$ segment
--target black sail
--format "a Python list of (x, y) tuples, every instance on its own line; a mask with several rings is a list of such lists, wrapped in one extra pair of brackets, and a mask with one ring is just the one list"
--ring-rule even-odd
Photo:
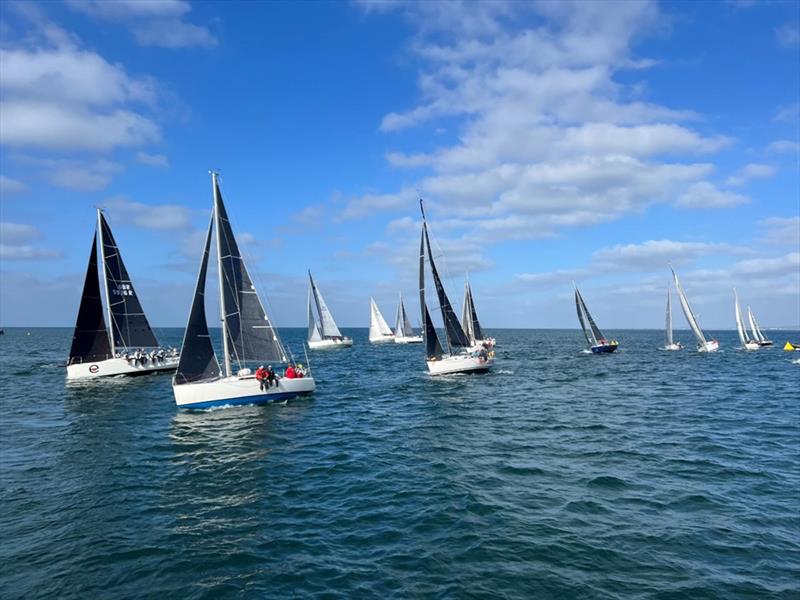
[(287, 362), (287, 357), (279, 337), (266, 314), (247, 270), (236, 241), (224, 206), (219, 188), (215, 181), (215, 198), (219, 231), (219, 248), (223, 289), (223, 311), (228, 339), (229, 348), (232, 358), (240, 363), (251, 361), (276, 362)]
[(81, 300), (69, 356), (69, 364), (98, 361), (111, 358), (111, 349), (103, 312), (98, 273), (97, 250), (97, 236), (95, 232), (90, 255)]
[(576, 309), (583, 332), (587, 341), (590, 346), (594, 344), (590, 338), (586, 325), (583, 313), (583, 308), (581, 305), (581, 300), (580, 295), (577, 289), (575, 291), (575, 297)]
[(172, 383), (178, 385), (220, 377), (220, 367), (214, 352), (208, 328), (205, 310), (205, 290), (213, 220), (208, 231), (193, 299), (189, 319), (185, 332), (178, 367)]
[(450, 347), (469, 347), (470, 343), (454, 311), (445, 291), (434, 262), (429, 238), (427, 230), (427, 224), (423, 221), (423, 234), (428, 253), (429, 262), (431, 267), (432, 274), (438, 297), (445, 329), (446, 338)]
[(110, 327), (114, 338), (114, 343), (117, 348), (157, 347), (158, 342), (148, 322), (122, 259), (119, 249), (104, 216), (100, 212), (99, 219), (108, 297), (111, 315)]
[(468, 284), (467, 293), (469, 297), (470, 316), (471, 320), (472, 331), (473, 335), (476, 340), (484, 340), (484, 335), (481, 326), (479, 322), (475, 307), (474, 299), (472, 295), (471, 289)]
[(426, 355), (427, 359), (440, 359), (443, 353), (441, 345), (425, 301), (425, 280), (424, 263), (425, 241), (425, 226), (423, 222), (423, 231), (421, 237), (419, 263), (419, 289), (422, 324), (422, 329), (426, 344)]

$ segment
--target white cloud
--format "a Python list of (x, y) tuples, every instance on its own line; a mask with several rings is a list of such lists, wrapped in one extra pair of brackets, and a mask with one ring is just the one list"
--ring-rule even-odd
[(775, 33), (780, 44), (785, 47), (796, 47), (800, 45), (800, 28), (796, 25), (788, 23), (776, 29)]
[(136, 158), (139, 163), (149, 166), (164, 168), (169, 167), (169, 161), (168, 157), (162, 154), (149, 154), (141, 151), (136, 153)]
[(0, 222), (0, 258), (6, 260), (30, 260), (58, 258), (62, 256), (60, 252), (40, 247), (36, 243), (44, 237), (37, 228), (31, 225), (8, 222)]
[(743, 185), (753, 178), (764, 178), (771, 177), (778, 171), (773, 165), (751, 163), (742, 168), (739, 173), (728, 178), (725, 183), (731, 186), (739, 186)]
[(742, 195), (720, 190), (712, 184), (706, 181), (702, 181), (691, 185), (686, 192), (678, 198), (676, 205), (682, 208), (703, 209), (731, 207), (749, 202), (748, 198)]
[[(189, 230), (192, 226), (193, 211), (186, 206), (169, 204), (146, 204), (127, 200), (123, 198), (112, 198), (105, 201), (104, 207), (113, 218), (130, 225), (147, 229), (164, 230)], [(205, 229), (197, 233), (196, 238), (191, 240), (192, 248), (196, 239), (201, 239), (201, 235), (205, 235)], [(202, 241), (197, 244), (198, 248), (202, 245)]]
[(772, 142), (767, 146), (766, 151), (770, 153), (778, 154), (783, 153), (795, 153), (800, 152), (800, 142), (788, 140), (777, 140)]
[(43, 158), (21, 154), (17, 154), (10, 157), (17, 163), (41, 169), (41, 177), (53, 185), (59, 187), (81, 191), (95, 191), (103, 189), (111, 182), (113, 176), (123, 171), (122, 165), (105, 159), (65, 159)]
[(25, 192), (28, 189), (26, 184), (20, 181), (11, 178), (4, 175), (0, 175), (0, 196), (8, 196)]
[(693, 261), (706, 255), (734, 252), (738, 250), (727, 244), (696, 242), (681, 242), (670, 240), (650, 240), (639, 244), (619, 245), (598, 250), (592, 256), (592, 270), (598, 267), (602, 268), (604, 272), (629, 270), (636, 271), (645, 271), (653, 269), (665, 268), (671, 263), (677, 265)]
[(773, 120), (780, 122), (785, 122), (797, 125), (800, 120), (800, 102), (788, 105), (780, 107), (779, 109), (773, 118)]
[(757, 226), (763, 231), (762, 242), (777, 245), (788, 245), (796, 248), (800, 248), (800, 216), (794, 216), (790, 217), (774, 217), (761, 220), (757, 222)]
[(195, 47), (213, 47), (217, 45), (217, 40), (206, 27), (184, 21), (191, 9), (191, 4), (183, 0), (67, 0), (68, 6), (93, 18), (125, 24), (129, 27), (140, 45), (170, 48)]

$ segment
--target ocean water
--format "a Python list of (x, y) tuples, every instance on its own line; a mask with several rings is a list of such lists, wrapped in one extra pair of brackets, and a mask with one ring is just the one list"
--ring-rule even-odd
[[(314, 353), (310, 359), (319, 388), (314, 396), (279, 405), (186, 412), (175, 408), (168, 375), (118, 379), (66, 387), (62, 367), (72, 332), (67, 329), (8, 330), (0, 340), (2, 430), (0, 438), (0, 595), (4, 598), (699, 598), (800, 598), (800, 354), (781, 351), (785, 339), (800, 340), (800, 333), (773, 332), (777, 347), (752, 353), (738, 351), (734, 332), (712, 332), (723, 344), (719, 354), (659, 351), (661, 331), (610, 331), (622, 344), (618, 354), (602, 356), (585, 355), (579, 331), (498, 330), (497, 364), (492, 374), (435, 378), (425, 375), (421, 346), (369, 346), (365, 330), (349, 330), (356, 343), (352, 349)], [(283, 337), (298, 354), (305, 331), (287, 329)], [(159, 330), (163, 342), (179, 345), (181, 330)], [(676, 335), (688, 344), (687, 331)]]

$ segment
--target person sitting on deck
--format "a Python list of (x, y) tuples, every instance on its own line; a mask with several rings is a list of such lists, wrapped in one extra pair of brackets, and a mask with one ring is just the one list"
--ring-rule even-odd
[(267, 380), (268, 375), (266, 370), (262, 364), (256, 371), (255, 376), (256, 380), (260, 382), (260, 391), (265, 391), (268, 385)]
[(294, 368), (294, 367), (293, 363), (289, 363), (289, 364), (286, 369), (285, 373), (285, 377), (288, 379), (293, 379), (297, 378), (297, 374)]
[(278, 383), (277, 376), (271, 364), (267, 369), (267, 383), (268, 387), (274, 386), (278, 388)]

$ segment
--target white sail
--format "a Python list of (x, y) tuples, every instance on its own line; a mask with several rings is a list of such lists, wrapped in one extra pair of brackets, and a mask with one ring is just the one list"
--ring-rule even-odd
[(671, 291), (668, 286), (667, 298), (666, 315), (666, 346), (668, 347), (674, 345), (673, 338), (672, 311), (671, 304)]
[(471, 343), (475, 343), (475, 335), (473, 327), (471, 315), (472, 313), (468, 283), (469, 282), (465, 282), (464, 297), (462, 308), (462, 323), (465, 332)]
[(311, 288), (309, 285), (308, 300), (308, 342), (316, 341), (320, 341), (322, 337), (317, 326), (316, 320), (315, 320), (312, 308), (311, 292)]
[(393, 335), (392, 331), (385, 320), (373, 298), (370, 298), (370, 308), (371, 315), (369, 337), (370, 341), (382, 340)]
[(699, 326), (686, 297), (677, 275), (673, 269), (673, 275), (680, 302), (686, 319), (696, 338), (699, 344), (705, 346), (707, 342), (703, 333)]
[(309, 274), (311, 287), (320, 320), (321, 334), (323, 338), (340, 338), (342, 335), (334, 320), (332, 315), (325, 302), (319, 289), (316, 285), (310, 273)]
[(762, 333), (758, 324), (753, 314), (750, 306), (748, 306), (748, 317), (754, 340), (760, 342), (766, 342), (766, 336)]
[(746, 347), (748, 341), (747, 339), (746, 332), (744, 326), (737, 294), (734, 288), (735, 302), (735, 315), (736, 319), (737, 331), (742, 347)]

